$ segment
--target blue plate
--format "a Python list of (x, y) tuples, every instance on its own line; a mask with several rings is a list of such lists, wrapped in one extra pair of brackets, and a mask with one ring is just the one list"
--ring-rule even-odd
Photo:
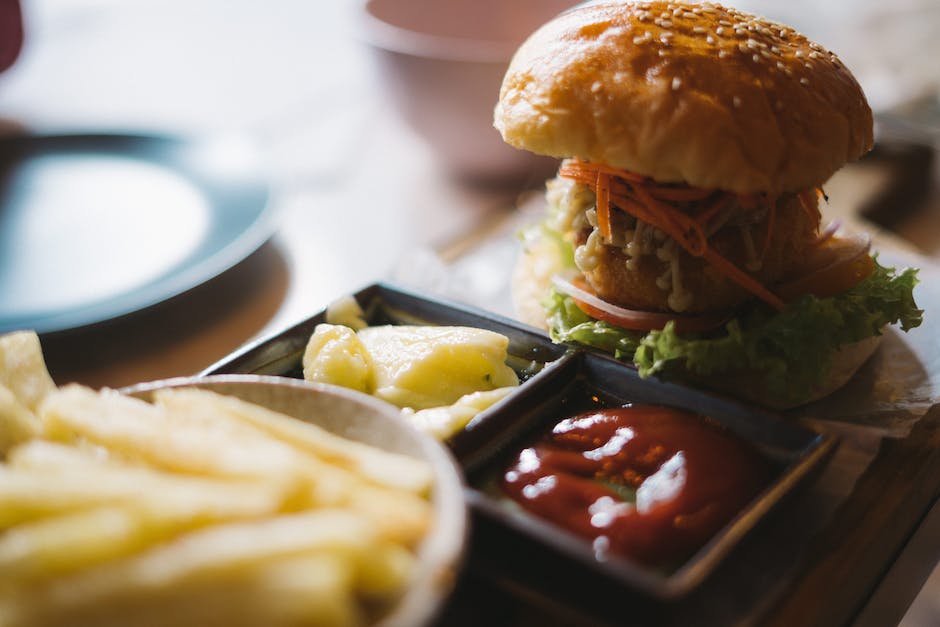
[(74, 329), (112, 319), (156, 304), (211, 279), (249, 255), (270, 237), (274, 224), (269, 207), (269, 187), (249, 145), (235, 140), (190, 141), (170, 137), (125, 135), (62, 135), (0, 138), (0, 333), (23, 328), (45, 333)]

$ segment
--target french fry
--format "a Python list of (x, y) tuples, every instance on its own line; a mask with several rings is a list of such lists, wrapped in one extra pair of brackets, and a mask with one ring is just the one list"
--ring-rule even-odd
[[(122, 503), (144, 512), (156, 512), (160, 515), (198, 520), (223, 520), (256, 516), (295, 509), (304, 504), (308, 487), (304, 481), (288, 479), (246, 480), (229, 480), (199, 477), (182, 477), (145, 468), (98, 462), (92, 457), (84, 467), (76, 461), (65, 474), (48, 469), (31, 470), (22, 468), (0, 469), (0, 529), (43, 518), (111, 504)], [(5, 540), (0, 535), (0, 545)]]
[(169, 411), (193, 414), (223, 414), (238, 422), (253, 426), (289, 445), (364, 476), (370, 481), (382, 486), (424, 494), (430, 489), (432, 478), (427, 464), (407, 456), (385, 451), (340, 437), (318, 426), (236, 398), (198, 389), (166, 389), (154, 393), (155, 403)]
[(141, 525), (133, 510), (117, 506), (106, 506), (50, 518), (36, 523), (21, 525), (7, 531), (0, 539), (0, 580), (7, 586), (84, 568), (141, 548), (156, 539), (149, 529)]
[(38, 411), (45, 437), (70, 443), (83, 438), (131, 460), (140, 460), (168, 470), (195, 474), (250, 478), (280, 476), (297, 472), (297, 460), (292, 450), (282, 443), (252, 437), (252, 433), (233, 424), (199, 424), (141, 400), (125, 396), (109, 390), (98, 392), (82, 386), (71, 384), (49, 394)]
[(17, 446), (9, 451), (6, 462), (9, 468), (24, 470), (44, 470), (52, 472), (69, 472), (77, 468), (81, 469), (91, 466), (106, 466), (125, 467), (123, 463), (111, 456), (107, 450), (101, 447), (87, 443), (78, 443), (71, 445), (40, 439), (33, 439)]
[(8, 389), (21, 404), (34, 413), (42, 399), (49, 393), (55, 390), (55, 385), (46, 367), (38, 335), (31, 331), (17, 331), (0, 336), (0, 384)]
[(38, 420), (28, 408), (20, 402), (12, 392), (0, 383), (0, 459), (3, 459), (14, 446), (35, 437), (40, 428)]
[[(337, 557), (352, 570), (346, 571), (343, 567), (326, 569), (329, 561), (321, 562), (320, 585), (341, 597), (354, 594), (349, 588), (357, 578), (356, 572), (369, 560), (375, 539), (370, 522), (361, 517), (340, 510), (321, 510), (260, 521), (222, 525), (197, 531), (136, 556), (114, 561), (39, 585), (0, 589), (0, 616), (6, 616), (9, 625), (32, 624), (107, 624), (101, 613), (113, 615), (126, 607), (134, 611), (125, 621), (111, 624), (168, 624), (148, 618), (142, 609), (158, 611), (170, 599), (177, 612), (182, 599), (207, 600), (199, 591), (218, 584), (259, 580), (268, 586), (265, 596), (303, 563), (289, 561), (298, 558)], [(227, 589), (227, 601), (241, 612), (226, 612), (223, 617), (231, 616), (234, 624), (252, 624), (238, 618), (256, 605)], [(231, 624), (225, 621), (211, 620), (186, 624)], [(277, 613), (267, 602), (263, 606)], [(185, 624), (180, 619), (171, 624)], [(294, 599), (295, 606), (303, 600)], [(310, 612), (323, 610), (313, 607)]]
[(43, 473), (8, 472), (0, 475), (0, 516), (22, 519), (51, 504), (59, 506), (57, 513), (9, 528), (0, 538), (0, 580), (11, 582), (52, 576), (122, 556), (189, 530), (211, 524), (274, 515), (292, 509), (298, 490), (285, 482), (234, 482), (199, 478), (165, 477), (149, 470), (129, 468), (121, 472), (102, 470), (81, 473), (59, 478)]
[(221, 573), (213, 577), (122, 597), (109, 597), (107, 604), (62, 604), (45, 591), (13, 594), (0, 592), (0, 625), (7, 627), (25, 627), (36, 625), (47, 627), (232, 627), (280, 626), (353, 627), (366, 624), (365, 615), (353, 588), (353, 566), (341, 554), (321, 553), (271, 558), (248, 570)]

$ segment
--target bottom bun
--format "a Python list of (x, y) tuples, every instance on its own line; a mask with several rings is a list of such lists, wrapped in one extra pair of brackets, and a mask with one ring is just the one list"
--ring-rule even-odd
[(713, 378), (690, 375), (685, 379), (690, 382), (741, 398), (772, 409), (781, 410), (791, 409), (826, 397), (845, 385), (875, 352), (884, 336), (878, 335), (840, 347), (833, 356), (828, 375), (806, 395), (796, 396), (774, 396), (766, 393), (766, 383), (758, 373), (724, 373)]

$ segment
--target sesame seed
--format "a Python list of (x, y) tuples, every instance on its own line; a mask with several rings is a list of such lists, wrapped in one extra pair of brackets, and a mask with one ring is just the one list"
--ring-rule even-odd
[(701, 7), (696, 6), (692, 8), (691, 12), (695, 15), (700, 15), (703, 11)]
[(663, 20), (661, 21), (660, 26), (664, 28), (670, 28), (673, 26), (673, 22), (669, 20)]
[(682, 83), (681, 78), (677, 77), (674, 77), (671, 84), (672, 90), (676, 91), (680, 88)]
[(720, 27), (718, 27), (715, 32), (719, 36), (723, 36), (724, 34), (724, 28)]
[(805, 86), (809, 85), (810, 82), (808, 78), (804, 77), (800, 79), (800, 83)]
[(733, 104), (735, 108), (740, 108), (742, 103), (740, 98), (738, 96), (734, 96), (733, 99)]
[(765, 50), (761, 50), (760, 54), (765, 58), (769, 59), (774, 58), (772, 54)]
[(760, 61), (760, 57), (758, 54), (754, 54), (752, 57), (752, 59), (755, 63), (759, 63)]
[(822, 56), (818, 51), (814, 50), (815, 51), (810, 52), (808, 56), (813, 59), (817, 59), (822, 57)]
[(802, 50), (796, 50), (795, 53), (795, 57), (800, 58), (802, 58), (804, 55), (804, 51)]
[(693, 32), (701, 34), (707, 32), (707, 31), (704, 27), (700, 26), (696, 26), (692, 28)]
[(673, 17), (678, 17), (682, 15), (683, 11), (682, 7), (677, 7), (673, 9), (672, 14)]
[(687, 11), (683, 13), (683, 16), (690, 19), (694, 19), (697, 18), (697, 14), (691, 11)]
[(719, 20), (719, 22), (718, 23), (723, 26), (732, 27), (733, 25), (732, 23), (726, 20)]
[(808, 69), (812, 69), (812, 65), (808, 62), (804, 62), (804, 67)]
[(710, 35), (709, 34), (706, 38), (706, 42), (709, 44), (714, 44), (716, 40)]
[(747, 53), (749, 50), (746, 44), (742, 42), (738, 44), (738, 49), (743, 53)]
[(779, 31), (779, 35), (781, 38), (785, 38), (788, 36), (789, 32), (788, 30), (784, 28)]
[(785, 72), (786, 76), (791, 77), (793, 76), (793, 74), (792, 70), (788, 67), (784, 69), (784, 74)]
[(719, 58), (723, 59), (729, 56), (731, 54), (725, 50), (720, 50), (718, 54)]
[(784, 64), (782, 62), (778, 61), (776, 64), (777, 69), (781, 71), (784, 71), (786, 68)]
[(660, 15), (660, 17), (665, 19), (666, 18), (670, 17), (670, 12), (668, 11), (663, 11)]
[(714, 6), (706, 4), (706, 5), (701, 6), (700, 10), (705, 13), (708, 14), (712, 15), (716, 13), (717, 13), (717, 11), (714, 7)]
[(746, 45), (751, 49), (756, 49), (759, 47), (759, 43), (755, 40), (753, 39), (749, 39), (746, 41)]

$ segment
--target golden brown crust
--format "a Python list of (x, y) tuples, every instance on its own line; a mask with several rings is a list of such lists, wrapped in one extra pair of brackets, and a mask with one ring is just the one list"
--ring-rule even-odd
[[(636, 269), (627, 269), (627, 258), (619, 247), (603, 246), (599, 263), (595, 268), (584, 273), (589, 283), (601, 298), (625, 308), (655, 311), (668, 311), (672, 309), (667, 302), (670, 293), (656, 284), (657, 278), (667, 271), (668, 264), (657, 259), (655, 255), (644, 255), (636, 259)], [(805, 210), (796, 196), (787, 194), (778, 201), (774, 225), (760, 268), (751, 274), (763, 285), (770, 285), (787, 274), (789, 269), (801, 260), (807, 247), (816, 237), (818, 218)], [(684, 313), (696, 313), (726, 310), (754, 296), (711, 267), (700, 257), (694, 257), (683, 251), (679, 253), (681, 283), (691, 294), (691, 303)], [(758, 255), (763, 250), (767, 227), (767, 216), (762, 220), (746, 228), (727, 226), (715, 233), (709, 240), (709, 246), (740, 268), (745, 269), (750, 256), (744, 241), (746, 229)]]
[(692, 5), (673, 2), (636, 2), (584, 6), (567, 12), (542, 27), (518, 50), (504, 79), (494, 121), (507, 143), (541, 154), (563, 157), (575, 156), (639, 173), (663, 182), (684, 182), (694, 186), (740, 192), (772, 192), (795, 191), (821, 184), (846, 162), (857, 158), (872, 148), (872, 111), (854, 77), (834, 55), (789, 28), (712, 4)]

